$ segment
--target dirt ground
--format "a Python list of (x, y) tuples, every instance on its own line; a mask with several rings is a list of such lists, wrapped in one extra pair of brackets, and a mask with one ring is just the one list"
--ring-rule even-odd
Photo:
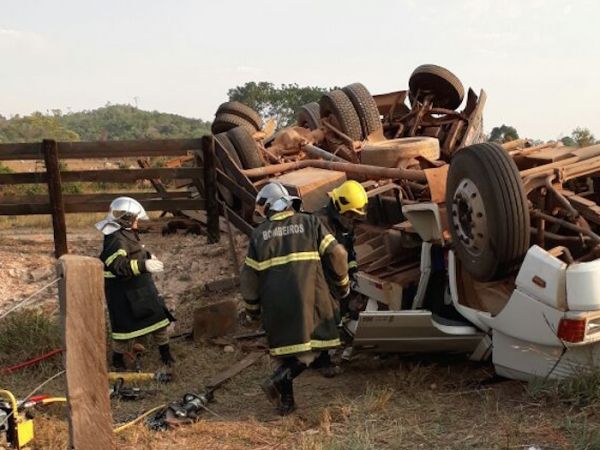
[[(272, 363), (267, 356), (218, 389), (214, 402), (197, 423), (167, 432), (152, 432), (141, 423), (117, 435), (119, 449), (166, 449), (175, 446), (192, 449), (416, 449), (600, 449), (596, 408), (573, 405), (548, 396), (540, 397), (532, 394), (532, 387), (522, 382), (493, 380), (493, 367), (488, 363), (471, 363), (461, 356), (433, 356), (379, 355), (364, 353), (343, 364), (343, 374), (328, 380), (316, 372), (306, 371), (295, 383), (298, 411), (289, 417), (282, 418), (276, 415), (257, 385), (271, 371)], [(164, 293), (179, 319), (173, 332), (177, 334), (190, 328), (192, 311), (197, 306), (227, 298), (241, 299), (236, 290), (221, 294), (206, 294), (202, 287), (208, 282), (231, 276), (233, 272), (226, 237), (219, 244), (207, 245), (205, 237), (179, 235), (163, 237), (156, 232), (142, 236), (145, 246), (165, 262), (166, 272), (155, 277), (160, 291)], [(143, 399), (134, 401), (112, 401), (114, 424), (124, 423), (154, 406), (179, 399), (185, 392), (201, 392), (208, 379), (244, 357), (247, 352), (260, 346), (260, 341), (235, 342), (231, 339), (197, 342), (177, 338), (172, 344), (176, 361), (174, 382), (166, 385), (139, 385), (147, 391)], [(0, 231), (0, 313), (54, 279), (53, 236), (48, 230), (4, 229)], [(53, 405), (37, 412), (35, 449), (64, 449), (67, 441), (66, 408), (61, 405)], [(60, 358), (11, 375), (0, 375), (0, 385), (22, 396), (61, 368)], [(101, 235), (89, 227), (74, 230), (68, 235), (71, 253), (97, 256), (101, 247)], [(34, 306), (50, 316), (57, 312), (57, 289), (55, 285), (46, 289)], [(142, 363), (145, 370), (153, 371), (159, 367), (156, 349), (150, 344)], [(44, 388), (43, 393), (64, 395), (64, 378), (59, 377)], [(235, 242), (241, 259), (245, 251), (245, 238), (238, 235)]]

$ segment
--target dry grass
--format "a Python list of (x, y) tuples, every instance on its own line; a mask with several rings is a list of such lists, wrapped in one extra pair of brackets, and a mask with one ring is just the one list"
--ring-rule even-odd
[[(366, 353), (357, 355), (337, 378), (327, 379), (312, 371), (305, 372), (295, 382), (298, 411), (285, 419), (277, 416), (259, 388), (259, 382), (271, 372), (274, 363), (265, 357), (219, 389), (210, 408), (219, 416), (203, 413), (201, 420), (192, 425), (161, 433), (150, 431), (141, 422), (116, 437), (119, 449), (159, 449), (184, 448), (225, 450), (250, 449), (258, 450), (435, 449), (463, 450), (474, 449), (524, 449), (534, 445), (544, 449), (600, 449), (600, 441), (597, 388), (600, 378), (589, 377), (561, 384), (527, 385), (514, 380), (481, 385), (493, 375), (492, 365), (471, 363), (461, 356), (378, 356)], [(234, 353), (225, 353), (221, 347), (210, 343), (176, 340), (172, 345), (176, 361), (174, 382), (167, 385), (146, 384), (138, 386), (149, 391), (144, 399), (131, 402), (112, 400), (114, 424), (126, 422), (156, 405), (180, 399), (186, 392), (201, 392), (209, 379), (245, 356), (242, 346), (237, 344)], [(32, 313), (21, 313), (0, 322), (0, 366), (13, 364), (38, 354), (56, 345), (58, 337), (56, 323)], [(67, 446), (66, 410), (62, 404), (39, 410), (36, 418), (36, 439), (33, 449), (62, 450)], [(59, 357), (12, 375), (0, 375), (0, 385), (22, 396), (62, 367)], [(177, 312), (180, 330), (188, 329), (191, 312), (196, 306), (224, 298), (236, 298), (237, 293), (207, 296), (199, 289), (192, 289), (182, 294)], [(147, 342), (148, 351), (142, 362), (144, 370), (153, 371), (159, 368), (158, 354), (152, 343)], [(64, 377), (60, 377), (44, 388), (43, 393), (58, 395), (65, 393)]]
[(57, 320), (38, 311), (24, 310), (18, 310), (0, 321), (0, 367), (9, 366), (34, 357), (54, 349), (63, 347)]
[[(4, 216), (0, 217), (0, 230), (19, 229), (46, 229), (44, 230), (52, 229), (52, 217), (48, 215), (31, 215), (27, 216)], [(88, 228), (106, 216), (106, 213), (76, 213), (76, 214), (66, 214), (66, 221), (67, 229), (77, 229)]]
[[(22, 215), (20, 216), (0, 216), (0, 230), (5, 230), (16, 229), (20, 230), (25, 229), (33, 229), (39, 232), (39, 230), (52, 230), (52, 217), (49, 215)], [(65, 215), (67, 230), (74, 230), (89, 229), (97, 222), (105, 218), (106, 213), (102, 212), (100, 213), (73, 213)], [(160, 215), (160, 211), (156, 212), (149, 212), (148, 215), (152, 218), (158, 218)]]
[[(461, 358), (428, 359), (391, 357), (383, 360), (364, 354), (347, 366), (343, 374), (333, 379), (325, 379), (313, 372), (307, 371), (295, 382), (298, 411), (289, 417), (279, 418), (264, 398), (257, 384), (270, 373), (272, 362), (264, 358), (218, 390), (211, 408), (219, 417), (206, 413), (198, 423), (163, 433), (152, 432), (140, 423), (116, 437), (120, 449), (166, 449), (174, 446), (204, 449), (298, 449), (302, 450), (391, 449), (510, 449), (536, 445), (544, 449), (553, 448), (594, 449), (599, 442), (598, 421), (591, 411), (558, 403), (550, 404), (533, 400), (525, 385), (513, 380), (478, 388), (479, 382), (489, 377), (490, 366), (470, 364)], [(112, 401), (115, 423), (127, 421), (153, 406), (177, 399), (188, 391), (200, 391), (210, 377), (243, 357), (243, 352), (224, 353), (219, 346), (178, 340), (173, 345), (177, 361), (176, 380), (170, 385), (139, 386), (157, 391), (136, 402)], [(63, 449), (66, 438), (64, 409), (55, 407), (38, 415), (36, 449)], [(30, 370), (4, 380), (10, 388), (21, 394), (51, 370), (42, 368), (41, 372)], [(144, 368), (151, 370), (158, 367), (156, 350), (150, 349), (143, 361)], [(46, 392), (56, 394), (64, 390), (63, 379), (51, 384)]]

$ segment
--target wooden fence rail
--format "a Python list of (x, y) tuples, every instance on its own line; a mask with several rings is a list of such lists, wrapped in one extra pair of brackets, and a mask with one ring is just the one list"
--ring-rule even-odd
[[(53, 140), (44, 140), (40, 143), (0, 144), (0, 161), (23, 160), (44, 160), (46, 172), (0, 173), (0, 185), (38, 184), (43, 183), (48, 187), (48, 196), (0, 196), (0, 215), (15, 215), (52, 214), (56, 257), (68, 253), (65, 213), (100, 212), (107, 211), (111, 200), (119, 196), (128, 196), (138, 199), (147, 211), (185, 211), (206, 210), (208, 242), (213, 243), (219, 241), (219, 210), (217, 198), (214, 150), (211, 137), (206, 136), (198, 139), (181, 139), (81, 142), (57, 142)], [(195, 167), (167, 167), (153, 168), (143, 161), (138, 161), (144, 168), (136, 169), (113, 169), (60, 171), (60, 159), (132, 158), (141, 156), (154, 157), (177, 156), (179, 162), (196, 162)], [(127, 183), (140, 180), (150, 180), (158, 193), (125, 192), (72, 195), (63, 194), (63, 183), (77, 182)], [(191, 180), (198, 190), (198, 196), (186, 191), (166, 191), (164, 180)]]
[[(157, 156), (186, 156), (189, 150), (201, 150), (201, 139), (164, 139), (162, 140), (138, 140), (116, 141), (76, 142), (57, 142), (58, 155), (59, 159), (85, 159), (137, 157), (142, 156), (150, 157)], [(44, 160), (44, 151), (41, 143), (17, 143), (15, 144), (0, 144), (0, 161), (15, 160)]]

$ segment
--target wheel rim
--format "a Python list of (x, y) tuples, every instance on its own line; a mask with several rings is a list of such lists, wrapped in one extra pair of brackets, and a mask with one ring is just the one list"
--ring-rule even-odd
[(484, 252), (488, 238), (488, 231), (486, 215), (482, 197), (476, 185), (469, 179), (462, 179), (454, 193), (452, 204), (452, 222), (458, 238), (461, 242), (463, 248), (469, 253), (474, 256), (479, 256)]

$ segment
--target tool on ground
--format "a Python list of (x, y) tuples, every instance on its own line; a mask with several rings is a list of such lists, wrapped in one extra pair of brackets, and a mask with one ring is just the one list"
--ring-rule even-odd
[(148, 418), (146, 422), (149, 428), (156, 431), (163, 431), (171, 427), (187, 424), (191, 423), (199, 418), (200, 413), (204, 410), (212, 412), (207, 406), (214, 398), (214, 394), (215, 390), (228, 380), (246, 368), (255, 363), (264, 356), (265, 352), (253, 352), (224, 371), (211, 379), (208, 383), (203, 393), (188, 393), (184, 395), (180, 401), (173, 402), (160, 410)]
[(168, 383), (172, 381), (173, 377), (172, 373), (160, 371), (155, 372), (108, 372), (108, 380), (113, 383), (119, 380), (123, 380), (125, 382), (149, 382)]
[(192, 393), (188, 393), (184, 395), (181, 401), (171, 403), (166, 407), (147, 420), (147, 424), (149, 428), (155, 431), (164, 431), (168, 428), (191, 423), (199, 418), (200, 413), (207, 408), (208, 403), (214, 399), (214, 390), (207, 389), (204, 393), (198, 394)]
[(119, 378), (115, 383), (109, 392), (110, 398), (124, 400), (137, 400), (143, 398), (145, 394), (149, 393), (148, 391), (135, 387), (126, 387), (123, 378)]
[(0, 403), (0, 423), (3, 423), (0, 427), (0, 432), (5, 433), (8, 445), (19, 450), (33, 440), (34, 436), (33, 420), (26, 415), (22, 415), (19, 410), (18, 402), (12, 393), (6, 390), (0, 390), (0, 395), (9, 401)]
[(6, 442), (11, 448), (22, 449), (34, 439), (34, 427), (33, 416), (30, 409), (38, 405), (46, 405), (61, 402), (66, 402), (66, 398), (62, 397), (51, 397), (47, 395), (43, 395), (33, 396), (25, 400), (17, 400), (15, 396), (8, 390), (0, 390), (0, 434), (4, 433), (6, 436)]

